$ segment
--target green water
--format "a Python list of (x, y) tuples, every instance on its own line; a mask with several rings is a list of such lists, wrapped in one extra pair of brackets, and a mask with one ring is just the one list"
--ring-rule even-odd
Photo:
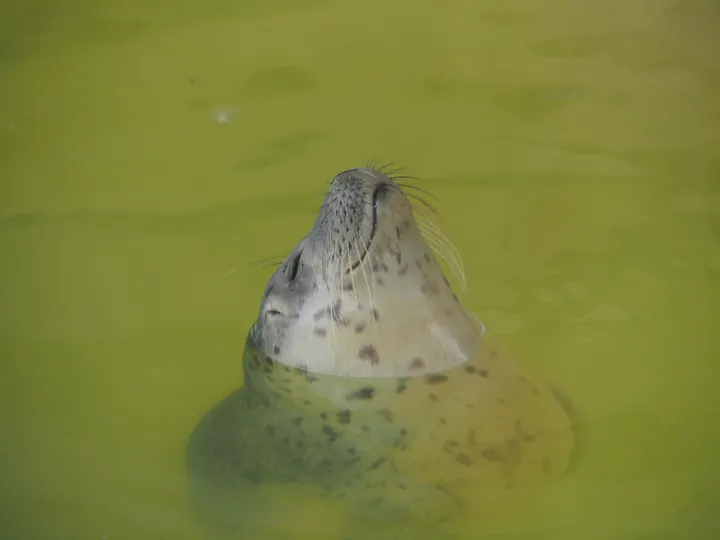
[[(65, 2), (5, 0), (0, 7), (0, 533), (1, 539), (200, 539), (205, 534), (187, 506), (184, 471), (185, 439), (204, 412), (239, 384), (242, 346), (271, 270), (256, 261), (285, 254), (311, 225), (322, 194), (335, 173), (373, 159), (391, 161), (428, 180), (422, 185), (436, 195), (443, 226), (464, 256), (469, 288), (465, 302), (525, 364), (562, 387), (580, 408), (585, 423), (584, 457), (572, 474), (546, 491), (534, 509), (490, 530), (471, 516), (454, 525), (460, 538), (503, 538), (700, 539), (720, 537), (720, 406), (718, 354), (720, 282), (720, 3), (710, 0), (550, 0), (416, 2), (262, 1), (77, 0)], [(296, 513), (276, 516), (259, 538), (340, 538), (344, 515), (298, 495)]]

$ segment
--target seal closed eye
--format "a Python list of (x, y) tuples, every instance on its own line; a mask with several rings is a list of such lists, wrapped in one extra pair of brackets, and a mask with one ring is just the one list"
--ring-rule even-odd
[(244, 385), (208, 412), (190, 436), (187, 457), (189, 486), (194, 507), (205, 522), (243, 533), (267, 526), (257, 521), (267, 514), (278, 515), (279, 500), (258, 495), (257, 486), (313, 486), (319, 496), (341, 501), (363, 524), (360, 531), (397, 525), (430, 527), (437, 532), (462, 510), (491, 514), (534, 486), (554, 478), (566, 471), (575, 442), (567, 414), (546, 383), (530, 373), (499, 347), (458, 300), (420, 229), (413, 208), (401, 185), (381, 170), (361, 167), (335, 176), (311, 229), (269, 279), (257, 318), (247, 338), (243, 358)]

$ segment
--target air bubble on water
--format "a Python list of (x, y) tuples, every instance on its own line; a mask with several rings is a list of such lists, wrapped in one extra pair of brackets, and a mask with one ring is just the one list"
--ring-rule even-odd
[(234, 123), (234, 119), (240, 111), (240, 107), (236, 106), (230, 107), (216, 107), (213, 113), (213, 122), (221, 124), (230, 124)]

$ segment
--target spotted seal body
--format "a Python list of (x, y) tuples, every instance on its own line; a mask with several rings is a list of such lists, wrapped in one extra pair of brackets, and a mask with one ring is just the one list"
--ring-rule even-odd
[(207, 414), (189, 438), (188, 473), (193, 502), (205, 519), (238, 531), (263, 512), (257, 504), (273, 505), (272, 498), (261, 503), (257, 486), (314, 486), (318, 496), (345, 501), (356, 515), (382, 523), (441, 524), (464, 512), (476, 512), (478, 501), (503, 500), (515, 490), (557, 477), (567, 469), (574, 444), (568, 416), (547, 385), (523, 369), (484, 335), (484, 328), (463, 309), (418, 227), (409, 202), (399, 185), (376, 169), (355, 169), (336, 176), (311, 232), (296, 247), (271, 278), (262, 301), (259, 317), (248, 335), (243, 359), (244, 385)]

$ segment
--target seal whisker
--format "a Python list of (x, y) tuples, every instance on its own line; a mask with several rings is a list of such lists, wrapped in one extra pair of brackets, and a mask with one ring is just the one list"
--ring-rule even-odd
[[(436, 198), (435, 196), (423, 189), (416, 186), (412, 186), (408, 184), (397, 183), (391, 187), (404, 195), (410, 202), (411, 204), (415, 201), (419, 202), (433, 214), (439, 218), (439, 212), (434, 206), (415, 193), (402, 191), (402, 188), (414, 189), (426, 194), (431, 197)], [(416, 208), (414, 203), (412, 207)]]
[[(374, 307), (375, 297), (374, 299), (375, 285), (374, 276), (371, 277), (373, 283), (372, 288), (368, 279), (367, 274), (365, 270), (365, 265), (360, 265), (360, 269), (364, 279), (367, 288), (367, 292), (369, 296), (371, 307)], [(359, 240), (357, 230), (354, 233), (354, 241), (353, 243), (358, 254), (358, 259), (360, 256), (358, 246)], [(367, 252), (368, 246), (364, 244), (364, 251)], [(372, 273), (372, 265), (370, 265), (370, 270)], [(374, 320), (373, 318), (373, 325), (375, 328)]]
[(397, 169), (391, 172), (387, 175), (389, 179), (395, 182), (399, 180), (409, 180), (419, 182), (430, 182), (430, 180), (428, 179), (412, 175), (404, 174), (397, 174), (404, 172), (404, 169)]
[(448, 253), (440, 241), (436, 238), (432, 236), (432, 233), (420, 227), (423, 236), (434, 254), (440, 258), (443, 262), (449, 266), (452, 274), (462, 282), (462, 273), (459, 269), (457, 264)]
[(238, 267), (234, 267), (217, 279), (214, 286), (218, 287), (222, 281), (223, 281), (238, 270), (240, 268)]
[(442, 260), (448, 264), (455, 275), (460, 280), (463, 293), (466, 293), (466, 282), (464, 268), (462, 261), (458, 254), (454, 251), (454, 247), (446, 238), (438, 237), (435, 232), (423, 225), (419, 224), (419, 228), (433, 250)]
[[(357, 286), (355, 282), (354, 273), (355, 272), (349, 272), (352, 290), (353, 296), (356, 308), (359, 304), (357, 289)], [(348, 253), (348, 259), (350, 259), (350, 255)], [(356, 250), (357, 252), (357, 248), (356, 246)], [(359, 253), (358, 256), (359, 258)]]
[(270, 257), (251, 262), (250, 265), (253, 266), (258, 266), (262, 268), (272, 267), (276, 267), (280, 265), (284, 261), (286, 257), (279, 256), (275, 257)]
[(394, 180), (397, 176), (396, 175), (405, 171), (405, 168), (401, 167), (397, 167), (390, 169), (395, 164), (392, 162), (390, 162), (377, 169), (387, 177)]
[[(331, 209), (334, 213), (334, 208), (330, 206), (326, 206), (333, 202), (334, 202), (334, 197), (330, 196), (320, 209), (323, 211), (322, 218), (317, 226), (320, 230), (324, 228), (325, 223), (331, 214)], [(329, 291), (329, 286), (325, 269), (328, 267), (325, 264), (325, 259), (327, 252), (328, 238), (323, 237), (323, 242), (321, 255), (322, 267), (322, 278)], [(316, 243), (320, 235), (314, 236), (312, 247), (312, 252), (315, 252)]]
[(410, 184), (400, 182), (396, 182), (397, 184), (398, 185), (404, 188), (411, 189), (421, 192), (426, 195), (434, 199), (439, 199), (436, 195), (421, 187)]
[(464, 268), (463, 264), (462, 257), (458, 250), (453, 243), (449, 238), (442, 230), (439, 225), (429, 220), (423, 218), (424, 224), (427, 227), (435, 233), (453, 253), (461, 268)]
[(411, 201), (416, 201), (422, 204), (426, 208), (434, 215), (438, 217), (440, 215), (437, 209), (431, 204), (426, 201), (422, 198), (412, 193), (405, 193), (406, 197)]
[(433, 224), (427, 220), (418, 220), (418, 226), (431, 248), (443, 261), (447, 263), (460, 282), (461, 289), (463, 293), (467, 293), (467, 284), (462, 259), (451, 241)]

